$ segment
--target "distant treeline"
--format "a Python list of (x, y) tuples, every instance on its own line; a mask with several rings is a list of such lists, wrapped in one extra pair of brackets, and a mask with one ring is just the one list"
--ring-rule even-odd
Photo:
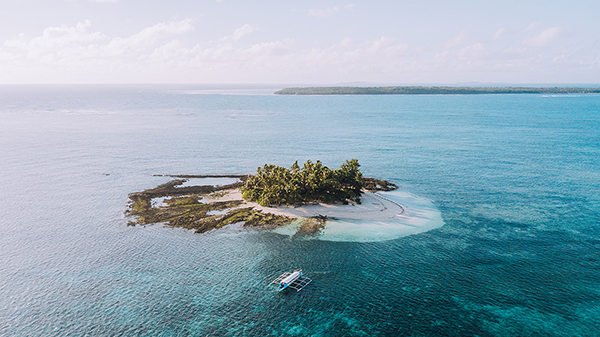
[(285, 88), (274, 93), (284, 95), (413, 95), (434, 94), (438, 95), (459, 94), (575, 94), (600, 93), (600, 88), (551, 87), (459, 87), (435, 86), (431, 87), (423, 86), (393, 86), (389, 87), (307, 87)]

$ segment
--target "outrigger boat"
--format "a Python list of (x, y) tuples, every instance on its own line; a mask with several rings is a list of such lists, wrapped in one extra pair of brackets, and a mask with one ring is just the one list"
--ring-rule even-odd
[(270, 285), (277, 285), (277, 291), (279, 292), (289, 288), (299, 291), (309, 284), (312, 280), (305, 276), (303, 276), (303, 269), (299, 269), (292, 272), (286, 272), (281, 275), (270, 283)]

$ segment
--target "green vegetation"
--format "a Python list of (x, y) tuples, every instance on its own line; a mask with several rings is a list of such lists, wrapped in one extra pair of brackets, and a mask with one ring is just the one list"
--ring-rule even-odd
[(457, 94), (571, 94), (594, 93), (600, 93), (600, 88), (551, 87), (471, 87), (427, 86), (391, 86), (389, 87), (307, 87), (285, 88), (274, 93), (276, 94), (287, 95), (411, 95), (434, 94), (438, 95)]
[(348, 160), (338, 169), (331, 170), (319, 161), (315, 163), (308, 160), (301, 169), (296, 161), (290, 169), (274, 165), (265, 165), (257, 169), (256, 175), (250, 175), (240, 189), (245, 200), (257, 202), (262, 206), (279, 205), (293, 205), (314, 202), (334, 203), (339, 202), (346, 204), (350, 201), (360, 203), (361, 190), (364, 185), (362, 174), (358, 169), (360, 165), (356, 159)]

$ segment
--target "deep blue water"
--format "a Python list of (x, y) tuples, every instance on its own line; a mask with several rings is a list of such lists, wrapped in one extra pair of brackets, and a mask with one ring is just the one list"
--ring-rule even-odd
[[(600, 336), (600, 95), (356, 96), (269, 96), (276, 88), (171, 86), (1, 86), (0, 95), (0, 335), (13, 336), (481, 336)], [(391, 180), (404, 190), (431, 199), (440, 210), (446, 225), (428, 232), (385, 242), (359, 243), (294, 240), (276, 234), (233, 227), (201, 235), (160, 226), (126, 227), (127, 194), (167, 181), (153, 174), (250, 173), (265, 162), (288, 166), (296, 160), (319, 159), (332, 168), (351, 158), (358, 158), (366, 175)], [(300, 293), (277, 293), (266, 286), (273, 277), (301, 266), (314, 281)]]

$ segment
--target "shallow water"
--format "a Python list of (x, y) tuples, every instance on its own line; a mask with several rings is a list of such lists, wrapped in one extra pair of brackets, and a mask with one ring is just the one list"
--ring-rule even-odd
[[(265, 96), (277, 88), (234, 88), (230, 96), (226, 89), (196, 86), (4, 86), (0, 88), (0, 232), (0, 335), (19, 336), (143, 335), (148, 336), (376, 335), (507, 336), (598, 336), (600, 329), (600, 192), (600, 95), (362, 96)], [(246, 230), (235, 226), (202, 235), (159, 225), (131, 228), (124, 216), (128, 193), (150, 188), (169, 180), (154, 174), (246, 174), (266, 162), (289, 167), (294, 161), (319, 160), (334, 168), (350, 157), (359, 159), (365, 175), (394, 181), (403, 191), (427, 199), (440, 211), (444, 226), (430, 231), (381, 242), (340, 242), (294, 239), (266, 231)], [(300, 293), (277, 293), (266, 286), (274, 276), (301, 267), (314, 281)]]

